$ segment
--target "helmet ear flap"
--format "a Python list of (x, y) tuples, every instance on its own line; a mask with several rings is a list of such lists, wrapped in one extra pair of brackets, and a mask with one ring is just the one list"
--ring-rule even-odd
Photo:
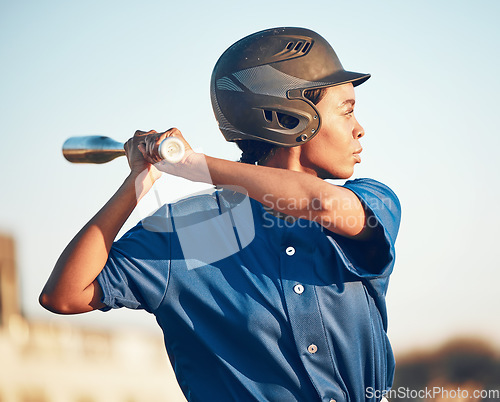
[(299, 144), (308, 141), (314, 137), (318, 132), (320, 128), (321, 124), (321, 120), (320, 115), (314, 103), (312, 102), (304, 96), (304, 89), (292, 89), (287, 91), (287, 97), (294, 105), (296, 102), (300, 102), (300, 106), (297, 106), (303, 114), (307, 116), (308, 122), (307, 126), (303, 129), (298, 139)]
[(316, 109), (306, 98), (290, 99), (284, 104), (283, 98), (277, 98), (272, 96), (238, 92), (232, 92), (221, 101), (239, 105), (238, 109), (226, 107), (227, 112), (224, 116), (230, 124), (239, 127), (240, 132), (232, 135), (233, 140), (240, 139), (250, 139), (261, 140), (265, 138), (267, 142), (286, 147), (298, 146), (311, 139), (319, 131), (320, 119)]
[[(239, 108), (240, 112), (237, 117), (239, 125), (247, 135), (245, 138), (261, 139), (264, 138), (269, 142), (286, 147), (291, 147), (300, 145), (309, 140), (318, 132), (320, 123), (319, 115), (313, 105), (303, 99), (290, 99), (284, 104), (282, 98), (276, 99), (270, 96), (261, 96), (253, 94), (251, 103), (245, 108)], [(249, 96), (247, 93), (246, 99), (239, 103), (240, 107)], [(230, 123), (233, 117), (226, 115)], [(243, 115), (242, 111), (246, 111)]]

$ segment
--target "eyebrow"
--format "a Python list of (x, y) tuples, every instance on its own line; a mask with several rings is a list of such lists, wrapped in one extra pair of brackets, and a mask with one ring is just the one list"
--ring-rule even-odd
[(348, 104), (349, 104), (353, 107), (355, 104), (355, 100), (353, 99), (348, 99), (344, 101), (338, 106), (339, 109), (344, 107)]

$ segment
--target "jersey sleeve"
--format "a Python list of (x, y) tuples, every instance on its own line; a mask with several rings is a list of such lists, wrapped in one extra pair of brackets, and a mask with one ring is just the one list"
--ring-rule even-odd
[(111, 309), (124, 307), (132, 309), (143, 309), (152, 313), (158, 308), (164, 296), (167, 286), (170, 264), (170, 243), (171, 231), (168, 222), (168, 217), (156, 215), (145, 221), (140, 222), (112, 245), (106, 265), (96, 279), (102, 289), (103, 295), (102, 302), (107, 306), (100, 310), (106, 311)]
[(395, 243), (399, 228), (401, 217), (401, 207), (398, 198), (390, 188), (380, 182), (370, 179), (356, 179), (345, 183), (344, 187), (355, 193), (362, 203), (366, 212), (366, 225), (373, 229), (373, 234), (369, 240), (359, 240), (336, 235), (332, 236), (347, 260), (349, 269), (359, 276), (371, 279), (379, 277), (388, 277), (393, 269), (395, 257)]

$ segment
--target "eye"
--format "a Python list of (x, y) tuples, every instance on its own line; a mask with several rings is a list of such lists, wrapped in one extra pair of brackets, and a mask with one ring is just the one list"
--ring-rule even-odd
[(344, 114), (347, 116), (352, 116), (354, 112), (354, 109), (350, 109)]

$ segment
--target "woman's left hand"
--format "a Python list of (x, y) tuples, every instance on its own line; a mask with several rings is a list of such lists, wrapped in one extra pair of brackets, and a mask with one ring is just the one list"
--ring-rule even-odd
[(159, 148), (163, 140), (170, 137), (174, 137), (182, 141), (185, 149), (182, 159), (178, 162), (180, 165), (184, 164), (191, 154), (195, 153), (194, 152), (189, 144), (185, 139), (181, 133), (177, 128), (172, 128), (164, 132), (158, 133), (155, 132), (148, 135), (144, 138), (144, 142), (139, 147), (144, 157), (149, 163), (154, 164), (162, 163), (164, 161), (160, 155)]
[[(172, 128), (159, 134), (154, 132), (146, 136), (143, 143), (139, 147), (139, 149), (149, 163), (153, 164), (155, 168), (163, 172), (188, 179), (192, 181), (211, 183), (211, 180), (204, 154), (194, 152), (189, 144), (177, 128)], [(162, 141), (170, 137), (174, 137), (182, 141), (185, 149), (181, 160), (175, 163), (168, 162), (167, 160), (162, 159), (159, 152), (159, 148)]]

